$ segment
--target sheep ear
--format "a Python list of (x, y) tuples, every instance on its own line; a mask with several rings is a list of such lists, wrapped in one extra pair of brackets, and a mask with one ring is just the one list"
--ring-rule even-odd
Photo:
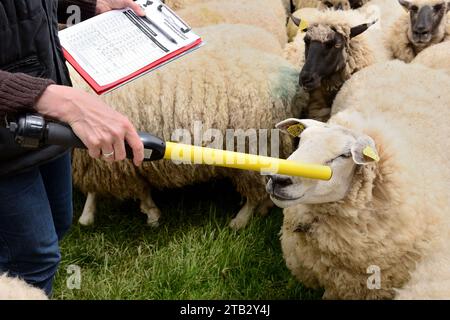
[(361, 0), (349, 0), (349, 2), (351, 9), (356, 9), (362, 7), (362, 5), (363, 5)]
[(295, 25), (299, 28), (300, 31), (306, 31), (308, 27), (308, 22), (306, 20), (298, 18), (291, 14), (290, 13), (290, 17)]
[(408, 12), (410, 10), (411, 4), (409, 1), (405, 0), (398, 0), (399, 4)]
[(353, 38), (363, 33), (364, 32), (370, 28), (368, 27), (370, 27), (378, 22), (378, 20), (374, 20), (373, 22), (362, 24), (351, 28), (350, 33), (350, 38)]
[(294, 137), (299, 137), (302, 132), (307, 128), (309, 127), (316, 126), (324, 127), (325, 123), (319, 121), (307, 119), (301, 120), (299, 119), (291, 118), (283, 121), (277, 124), (276, 127), (278, 129), (289, 134)]
[(370, 163), (377, 162), (380, 160), (375, 144), (372, 138), (368, 136), (363, 136), (358, 138), (351, 148), (351, 152), (353, 160), (356, 164), (361, 165), (366, 165)]
[(301, 23), (301, 19), (294, 16), (294, 15), (291, 14), (289, 15), (294, 24), (298, 27), (299, 27)]

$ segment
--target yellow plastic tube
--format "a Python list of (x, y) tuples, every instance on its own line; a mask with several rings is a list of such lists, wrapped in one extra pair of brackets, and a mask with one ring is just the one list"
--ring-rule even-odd
[(332, 171), (330, 167), (321, 165), (302, 163), (287, 160), (249, 154), (202, 147), (176, 143), (170, 142), (166, 142), (166, 147), (164, 159), (171, 160), (179, 163), (200, 164), (254, 171), (258, 171), (262, 174), (277, 174), (291, 176), (298, 176), (306, 178), (322, 180), (330, 180), (332, 175)]

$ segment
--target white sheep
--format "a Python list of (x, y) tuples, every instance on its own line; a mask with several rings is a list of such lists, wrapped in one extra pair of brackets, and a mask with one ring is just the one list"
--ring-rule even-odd
[[(208, 47), (225, 47), (236, 48), (236, 44), (242, 45), (245, 48), (250, 48), (263, 51), (264, 52), (280, 56), (284, 56), (284, 50), (278, 41), (276, 36), (259, 27), (251, 25), (235, 24), (218, 24), (195, 29), (194, 31), (201, 36), (205, 40)], [(213, 36), (217, 34), (217, 37)]]
[(280, 44), (283, 46), (287, 43), (286, 26), (286, 21), (287, 17), (283, 5), (280, 0), (246, 0), (245, 2), (240, 0), (230, 0), (226, 2), (217, 0), (194, 4), (177, 12), (191, 27), (201, 27), (225, 23), (230, 24), (241, 24), (252, 25), (260, 27), (275, 35), (279, 40)]
[(450, 75), (450, 41), (445, 41), (445, 42), (431, 46), (425, 49), (416, 56), (412, 62), (413, 63), (418, 63), (429, 67), (435, 69), (445, 70)]
[[(195, 4), (208, 2), (212, 0), (164, 0), (161, 2), (163, 2), (168, 6), (174, 10), (177, 10), (186, 8)], [(273, 4), (281, 3), (285, 9), (286, 13), (290, 12), (291, 0), (268, 0), (271, 2), (266, 2), (266, 0), (261, 0), (260, 2), (262, 5)], [(240, 3), (245, 3), (246, 1), (239, 0)], [(230, 2), (230, 0), (227, 0), (227, 2)]]
[(386, 45), (392, 57), (409, 63), (414, 59), (416, 55), (426, 48), (433, 45), (441, 42), (450, 40), (450, 16), (448, 12), (450, 9), (450, 2), (447, 3), (443, 0), (398, 0), (409, 13), (403, 13), (390, 28), (386, 41)]
[[(248, 129), (272, 128), (275, 123), (287, 115), (298, 115), (307, 99), (298, 87), (298, 71), (280, 56), (266, 53), (282, 49), (274, 37), (261, 29), (243, 25), (235, 26), (220, 25), (196, 30), (208, 44), (188, 57), (171, 63), (163, 68), (105, 96), (104, 100), (110, 105), (127, 115), (139, 130), (152, 133), (169, 141), (176, 130), (185, 129), (194, 137), (196, 122), (200, 121), (204, 129), (211, 128), (224, 134), (227, 129), (237, 129), (236, 135), (244, 140)], [(133, 198), (141, 200), (141, 209), (148, 217), (149, 225), (157, 226), (160, 213), (150, 195), (150, 189), (176, 188), (219, 178), (228, 178), (234, 183), (237, 189), (248, 200), (231, 224), (233, 228), (243, 228), (257, 207), (259, 212), (267, 211), (269, 202), (264, 193), (264, 179), (257, 173), (197, 165), (177, 165), (168, 160), (145, 164), (137, 170), (130, 161), (110, 164), (90, 159), (85, 151), (75, 150), (73, 160), (73, 176), (75, 185), (89, 195), (80, 222), (87, 225), (93, 222), (96, 195), (107, 194), (120, 199)], [(75, 87), (87, 87), (83, 80), (74, 74)], [(227, 44), (234, 39), (234, 47)]]
[[(419, 300), (430, 299), (435, 300), (450, 299), (450, 272), (448, 267), (450, 264), (450, 258), (448, 253), (450, 250), (448, 243), (441, 243), (436, 247), (435, 247), (432, 253), (426, 256), (416, 267), (415, 271), (412, 273), (411, 278), (405, 286), (400, 289), (395, 289), (395, 300)], [(449, 239), (448, 234), (446, 234), (444, 229), (441, 236)]]
[[(387, 50), (382, 45), (382, 33), (377, 20), (367, 20), (366, 16), (354, 10), (342, 11), (335, 11), (331, 10), (323, 11), (316, 9), (304, 9), (300, 20), (306, 16), (308, 27), (306, 32), (298, 34), (294, 42), (288, 44), (285, 48), (285, 57), (293, 64), (301, 68), (300, 83), (310, 94), (310, 100), (307, 112), (307, 117), (325, 121), (329, 116), (333, 100), (342, 85), (356, 72), (372, 64), (388, 60)], [(301, 25), (300, 21), (296, 23)]]
[(446, 122), (450, 117), (450, 75), (416, 64), (407, 64), (397, 60), (371, 66), (357, 73), (344, 85), (335, 101), (336, 112), (327, 123), (310, 120), (288, 119), (277, 126), (300, 137), (299, 147), (288, 159), (295, 161), (310, 162), (332, 166), (333, 175), (330, 181), (318, 181), (274, 175), (266, 186), (274, 203), (285, 209), (281, 239), (283, 254), (288, 267), (298, 280), (309, 287), (325, 287), (324, 298), (353, 299), (398, 298), (450, 298), (450, 273), (447, 266), (450, 261), (450, 198), (448, 194), (450, 187), (450, 128)]
[(164, 3), (169, 7), (174, 10), (184, 9), (185, 8), (198, 3), (201, 3), (209, 1), (210, 0), (162, 0), (163, 4)]
[[(187, 8), (199, 3), (211, 2), (213, 0), (162, 0), (165, 4), (174, 10), (178, 10)], [(280, 4), (284, 7), (285, 13), (290, 12), (291, 6), (291, 0), (260, 0), (259, 2), (261, 6), (268, 6), (272, 7), (275, 11), (279, 12)], [(235, 1), (243, 4), (248, 1), (238, 0)], [(236, 0), (227, 0), (226, 2), (233, 2)]]
[(0, 300), (47, 300), (48, 298), (45, 293), (41, 290), (30, 285), (20, 279), (15, 277), (11, 277), (5, 274), (0, 274)]
[(358, 9), (362, 14), (375, 16), (379, 17), (380, 25), (384, 32), (386, 33), (394, 22), (404, 13), (404, 11), (401, 6), (399, 6), (396, 0), (371, 0), (365, 4), (365, 5)]

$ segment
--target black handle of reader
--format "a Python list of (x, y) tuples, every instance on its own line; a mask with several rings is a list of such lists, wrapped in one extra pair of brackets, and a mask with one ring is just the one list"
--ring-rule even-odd
[[(38, 114), (28, 114), (19, 117), (16, 121), (9, 122), (8, 128), (12, 135), (15, 142), (25, 148), (34, 149), (51, 145), (60, 146), (70, 148), (87, 148), (68, 125), (63, 123), (47, 121), (44, 117)], [(148, 133), (142, 132), (137, 132), (144, 146), (144, 161), (153, 161), (162, 159), (165, 153), (166, 147), (165, 141)], [(125, 142), (127, 158), (132, 159), (133, 155), (131, 147)]]
[[(57, 145), (76, 148), (86, 148), (82, 141), (78, 138), (70, 127), (64, 124), (53, 122), (49, 122), (46, 126), (46, 132), (44, 136), (45, 138), (44, 144), (49, 145)], [(145, 156), (143, 161), (153, 161), (162, 159), (164, 157), (166, 146), (165, 141), (148, 133), (142, 132), (137, 132), (144, 146)], [(125, 145), (127, 154), (127, 158), (132, 159), (133, 157), (133, 153), (131, 148), (125, 141)]]

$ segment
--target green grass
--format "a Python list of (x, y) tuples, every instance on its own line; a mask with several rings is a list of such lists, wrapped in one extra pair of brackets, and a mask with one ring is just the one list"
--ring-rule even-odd
[[(100, 200), (95, 227), (83, 228), (76, 223), (61, 245), (63, 259), (55, 281), (54, 298), (59, 299), (317, 299), (322, 293), (306, 289), (293, 278), (285, 265), (281, 252), (279, 234), (282, 222), (282, 211), (274, 208), (268, 217), (255, 217), (247, 228), (239, 232), (232, 231), (227, 225), (240, 206), (240, 198), (226, 182), (180, 190), (155, 193), (154, 197), (163, 214), (160, 227), (154, 230), (146, 225), (146, 216), (139, 213), (138, 202), (123, 202), (107, 199)], [(81, 289), (67, 289), (66, 282), (68, 277), (67, 266), (72, 264), (81, 266), (82, 276)], [(79, 216), (85, 197), (75, 192), (75, 222)]]

